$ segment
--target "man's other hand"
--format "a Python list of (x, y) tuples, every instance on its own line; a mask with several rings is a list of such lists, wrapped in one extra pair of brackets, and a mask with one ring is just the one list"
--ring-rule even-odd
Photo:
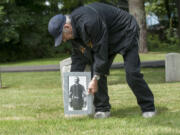
[(88, 88), (88, 92), (89, 94), (93, 94), (94, 95), (98, 90), (98, 81), (97, 80), (93, 78), (89, 84)]

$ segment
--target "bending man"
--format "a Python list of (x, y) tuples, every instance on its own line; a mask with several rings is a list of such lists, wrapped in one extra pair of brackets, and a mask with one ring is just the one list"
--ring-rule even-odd
[(89, 85), (88, 92), (94, 94), (95, 115), (93, 116), (96, 118), (105, 118), (110, 116), (110, 112), (111, 106), (109, 102), (108, 90), (107, 85), (107, 75), (109, 74), (109, 70), (116, 54), (121, 54), (124, 60), (126, 75), (127, 82), (137, 99), (137, 103), (138, 103), (142, 111), (142, 115), (145, 117), (151, 117), (155, 115), (154, 97), (150, 89), (147, 84), (143, 78), (143, 74), (140, 73), (140, 61), (138, 51), (139, 27), (134, 17), (125, 11), (115, 7), (105, 4), (96, 2), (85, 6), (80, 7), (74, 10), (69, 16), (65, 16), (61, 14), (56, 15), (50, 20), (49, 24), (48, 29), (50, 33), (55, 39), (55, 46), (61, 45), (61, 41), (67, 42), (65, 41), (70, 40), (72, 44), (73, 52), (71, 57), (72, 61), (71, 71), (84, 71), (86, 65), (90, 63), (93, 77)]

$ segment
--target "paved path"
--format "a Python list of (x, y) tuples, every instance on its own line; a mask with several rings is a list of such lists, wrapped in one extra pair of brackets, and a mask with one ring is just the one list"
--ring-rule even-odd
[[(49, 65), (33, 66), (6, 66), (6, 67), (4, 66), (0, 67), (0, 72), (33, 72), (48, 71), (58, 71), (60, 70), (60, 66), (58, 64), (56, 65)], [(141, 62), (141, 67), (146, 68), (150, 68), (165, 67), (165, 61), (163, 60), (159, 60), (161, 61), (147, 61)], [(116, 69), (123, 68), (124, 66), (124, 64), (122, 63), (113, 63), (111, 67), (111, 69)]]

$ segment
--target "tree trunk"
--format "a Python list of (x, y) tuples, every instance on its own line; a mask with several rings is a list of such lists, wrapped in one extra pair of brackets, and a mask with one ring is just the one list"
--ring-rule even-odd
[(178, 0), (176, 0), (176, 2), (178, 13), (178, 33), (180, 39), (180, 1)]
[(144, 0), (128, 0), (129, 8), (130, 15), (131, 13), (136, 19), (140, 27), (140, 35), (139, 48), (139, 52), (142, 53), (146, 53), (148, 52), (147, 43), (147, 34), (146, 21), (146, 17), (144, 4)]

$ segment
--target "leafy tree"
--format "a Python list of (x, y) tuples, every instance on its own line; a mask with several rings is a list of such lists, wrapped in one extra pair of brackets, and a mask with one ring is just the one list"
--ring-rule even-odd
[[(86, 4), (90, 2), (97, 1), (95, 0), (57, 0), (1, 0), (0, 3), (0, 57), (0, 61), (13, 61), (23, 59), (28, 59), (46, 57), (52, 57), (62, 52), (62, 49), (68, 51), (69, 53), (68, 46), (62, 47), (54, 48), (53, 38), (49, 34), (47, 28), (49, 19), (56, 14), (61, 13), (65, 13), (63, 14), (69, 13), (73, 10), (79, 6)], [(118, 0), (114, 0), (113, 3), (118, 3)], [(111, 0), (105, 0), (102, 2), (107, 2)], [(61, 6), (61, 8), (57, 8)], [(103, 0), (96, 0), (99, 1)]]
[(0, 30), (0, 60), (3, 61), (10, 61), (18, 59), (24, 59), (35, 58), (39, 57), (39, 58), (53, 55), (52, 50), (53, 52), (53, 42), (47, 30), (48, 22), (51, 16), (52, 16), (57, 13), (58, 9), (58, 7), (57, 6), (52, 8), (51, 6), (49, 7), (45, 5), (45, 1), (25, 0), (26, 1), (16, 0), (11, 0), (11, 1), (2, 3), (4, 7), (4, 11), (6, 14), (3, 18), (2, 25), (1, 23)]
[(62, 3), (60, 4), (63, 4), (62, 12), (66, 13), (70, 13), (72, 11), (76, 8), (80, 6), (84, 5), (85, 1), (81, 0), (70, 0), (66, 1), (68, 0), (64, 0), (60, 2)]
[(158, 16), (160, 23), (166, 27), (167, 28), (173, 27), (177, 27), (177, 15), (176, 4), (176, 0), (147, 0), (145, 1), (149, 4), (146, 5), (146, 10), (147, 14), (150, 13), (154, 13)]
[(65, 0), (61, 0), (62, 5), (63, 3), (63, 7), (62, 11), (67, 13), (67, 12), (69, 13), (75, 9), (76, 8), (80, 6), (94, 2), (101, 2), (113, 5), (119, 8), (122, 8), (126, 10), (128, 9), (128, 5), (127, 7), (128, 3), (127, 0), (67, 0), (69, 1)]
[(3, 9), (5, 8), (2, 6), (0, 6), (0, 22), (2, 25), (2, 19), (4, 15)]
[(176, 0), (176, 3), (178, 15), (178, 29), (179, 39), (180, 37), (180, 1), (178, 0)]
[(177, 30), (180, 29), (179, 27), (178, 29), (178, 10), (176, 9), (180, 9), (178, 7), (179, 0), (146, 0), (146, 12), (147, 14), (151, 13), (155, 13), (158, 16), (160, 23), (158, 26), (159, 27), (155, 27), (154, 32), (159, 35), (159, 38), (163, 41), (161, 42), (167, 43), (172, 46), (176, 46), (179, 44), (178, 33), (177, 35)]

